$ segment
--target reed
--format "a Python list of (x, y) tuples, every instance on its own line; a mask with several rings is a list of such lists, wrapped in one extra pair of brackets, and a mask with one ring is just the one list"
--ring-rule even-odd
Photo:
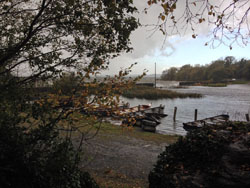
[(227, 87), (227, 84), (225, 83), (207, 83), (209, 84), (205, 84), (202, 86), (213, 87)]
[(248, 80), (237, 80), (229, 82), (229, 84), (250, 84), (250, 81)]
[(173, 91), (168, 90), (164, 90), (156, 88), (145, 86), (134, 86), (134, 87), (130, 89), (125, 91), (123, 94), (124, 97), (131, 98), (149, 99), (153, 100), (166, 98), (170, 99), (179, 98), (199, 98), (203, 96), (201, 94), (191, 93), (180, 93)]

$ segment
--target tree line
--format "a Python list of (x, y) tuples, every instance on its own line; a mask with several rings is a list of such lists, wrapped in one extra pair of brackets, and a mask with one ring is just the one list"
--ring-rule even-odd
[(228, 56), (223, 59), (220, 59), (216, 60), (209, 64), (205, 65), (202, 66), (198, 64), (193, 66), (189, 64), (187, 64), (179, 68), (175, 67), (172, 67), (168, 69), (163, 71), (161, 77), (162, 80), (166, 80), (187, 81), (214, 81), (216, 82), (221, 81), (225, 81), (231, 79), (250, 80), (250, 60), (243, 58), (239, 60), (236, 60), (236, 58), (232, 56)]

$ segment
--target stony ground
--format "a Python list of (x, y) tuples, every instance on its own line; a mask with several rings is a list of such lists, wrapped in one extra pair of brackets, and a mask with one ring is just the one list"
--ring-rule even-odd
[(143, 139), (134, 136), (132, 136), (136, 134), (122, 134), (103, 133), (99, 134), (89, 141), (85, 143), (84, 153), (85, 158), (82, 165), (84, 169), (90, 172), (92, 176), (94, 176), (97, 182), (103, 187), (148, 187), (147, 179), (150, 171), (153, 167), (157, 160), (157, 156), (162, 152), (169, 143), (176, 139), (176, 137), (170, 141), (171, 140), (166, 140), (166, 142), (161, 138), (160, 142), (156, 142), (158, 137), (152, 141)]

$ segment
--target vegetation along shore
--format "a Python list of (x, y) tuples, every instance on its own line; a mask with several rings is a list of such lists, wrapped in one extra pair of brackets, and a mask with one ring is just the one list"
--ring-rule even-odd
[(201, 94), (191, 93), (180, 93), (173, 91), (168, 90), (164, 90), (147, 86), (135, 86), (130, 89), (126, 90), (122, 95), (125, 97), (130, 98), (138, 98), (143, 99), (141, 98), (148, 99), (153, 99), (151, 100), (158, 99), (167, 98), (171, 99), (178, 98), (189, 98), (187, 97), (194, 98), (199, 98), (203, 96)]

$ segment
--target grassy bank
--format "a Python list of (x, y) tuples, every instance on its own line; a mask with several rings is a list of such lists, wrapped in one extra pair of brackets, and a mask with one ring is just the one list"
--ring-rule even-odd
[[(97, 136), (104, 141), (110, 141), (111, 138), (127, 137), (137, 139), (139, 139), (143, 141), (148, 141), (153, 142), (157, 144), (165, 143), (170, 144), (174, 143), (178, 140), (179, 136), (173, 135), (166, 135), (149, 132), (142, 131), (142, 129), (138, 127), (131, 127), (114, 125), (108, 122), (103, 122), (101, 123), (96, 120), (87, 120), (79, 118), (78, 125), (80, 128), (81, 132), (88, 132), (89, 135), (94, 135), (98, 130), (98, 132)], [(74, 117), (78, 118), (81, 117), (77, 114), (74, 114)], [(75, 136), (78, 136), (78, 133), (76, 133)]]
[(164, 90), (156, 88), (145, 86), (134, 86), (134, 87), (124, 92), (123, 95), (124, 97), (131, 98), (150, 99), (160, 99), (167, 98), (171, 99), (178, 98), (189, 98), (187, 97), (194, 98), (199, 98), (203, 96), (201, 94), (191, 93), (180, 93), (173, 91), (168, 90)]
[(212, 87), (227, 87), (227, 84), (225, 83), (211, 83), (209, 84), (205, 84), (201, 86)]
[(249, 84), (250, 82), (250, 81), (242, 80), (234, 80), (230, 81), (217, 81), (219, 82), (211, 81), (186, 81), (180, 82), (180, 85), (181, 87), (186, 86), (198, 86), (215, 87), (227, 87), (227, 85), (236, 84)]
[(250, 84), (250, 81), (242, 80), (234, 80), (236, 81), (232, 81), (227, 84)]
[[(178, 140), (179, 136), (171, 135), (165, 135), (154, 133), (142, 131), (141, 128), (137, 127), (123, 127), (115, 125), (113, 125), (107, 122), (103, 123), (102, 122), (101, 128), (99, 134), (100, 137), (105, 140), (110, 138), (110, 136), (117, 137), (122, 137), (120, 136), (128, 137), (136, 139), (139, 139), (143, 141), (148, 141), (153, 142), (157, 144), (165, 143), (170, 144), (174, 143)], [(108, 138), (107, 136), (108, 134)]]

